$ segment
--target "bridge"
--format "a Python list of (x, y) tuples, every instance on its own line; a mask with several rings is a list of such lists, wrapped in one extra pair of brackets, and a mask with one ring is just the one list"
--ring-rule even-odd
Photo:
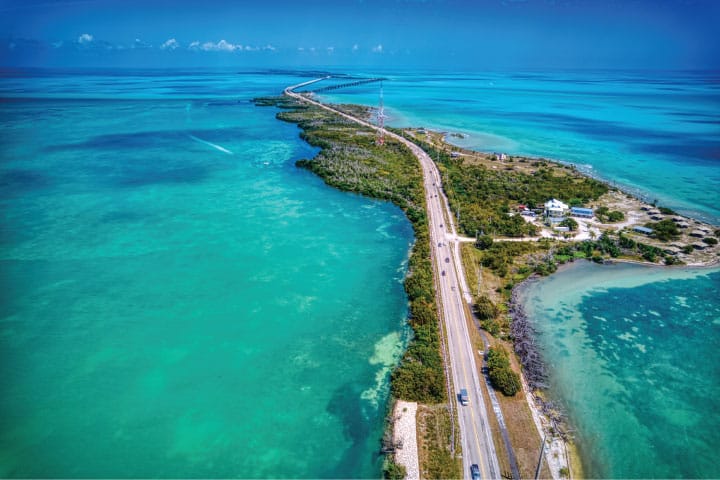
[(361, 79), (350, 82), (339, 84), (326, 86), (312, 90), (308, 90), (308, 92), (316, 93), (334, 90), (338, 89), (351, 87), (355, 86), (387, 80), (386, 78), (376, 77), (378, 78), (371, 78)]

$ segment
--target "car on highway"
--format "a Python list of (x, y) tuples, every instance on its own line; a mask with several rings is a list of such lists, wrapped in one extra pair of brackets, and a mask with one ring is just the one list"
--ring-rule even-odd
[(446, 263), (449, 263), (450, 262), (449, 257), (446, 257), (445, 260)]
[(473, 480), (478, 480), (481, 478), (480, 473), (479, 466), (476, 464), (472, 464), (470, 468), (471, 478)]
[(466, 406), (469, 404), (469, 399), (467, 390), (463, 388), (462, 390), (461, 388), (459, 395), (458, 395), (461, 405)]
[(444, 270), (441, 272), (442, 276), (445, 276), (446, 274), (446, 273)]

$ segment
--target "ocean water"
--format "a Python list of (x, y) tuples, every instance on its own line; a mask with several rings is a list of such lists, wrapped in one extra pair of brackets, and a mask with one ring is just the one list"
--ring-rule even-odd
[(522, 296), (526, 309), (538, 333), (537, 338), (544, 358), (550, 368), (550, 394), (564, 405), (569, 416), (588, 478), (720, 478), (720, 463), (717, 452), (720, 448), (720, 364), (718, 357), (720, 346), (720, 269), (666, 269), (633, 265), (600, 266), (589, 262), (580, 262), (559, 273), (530, 284), (523, 290)]
[(248, 101), (256, 95), (273, 94), (303, 78), (289, 74), (254, 72), (34, 72), (3, 72), (0, 81), (0, 465), (0, 477), (310, 477), (379, 477), (378, 451), (388, 393), (388, 372), (397, 362), (406, 339), (406, 298), (401, 284), (413, 231), (401, 212), (394, 206), (330, 189), (315, 176), (294, 167), (295, 159), (312, 157), (316, 151), (300, 140), (296, 126), (274, 120), (275, 109), (255, 107)]
[[(566, 71), (544, 72), (464, 72), (458, 73), (415, 71), (357, 72), (357, 75), (384, 76), (389, 79), (382, 83), (387, 124), (398, 127), (423, 126), (443, 131), (464, 133), (466, 138), (449, 138), (453, 142), (473, 149), (545, 157), (574, 163), (581, 169), (603, 178), (647, 199), (715, 224), (720, 224), (720, 114), (720, 76), (719, 72)], [(321, 98), (338, 103), (360, 103), (377, 106), (379, 102), (379, 83), (320, 93)]]

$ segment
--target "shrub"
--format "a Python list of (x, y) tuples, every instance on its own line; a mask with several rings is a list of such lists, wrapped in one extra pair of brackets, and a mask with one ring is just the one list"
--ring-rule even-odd
[(388, 458), (385, 463), (384, 468), (384, 478), (390, 480), (401, 480), (406, 478), (407, 474), (405, 466), (396, 463), (391, 459)]
[(493, 244), (493, 239), (491, 236), (487, 235), (482, 235), (477, 238), (475, 245), (478, 249), (482, 250), (486, 250), (492, 246)]
[(718, 244), (718, 240), (716, 238), (710, 237), (706, 237), (702, 239), (703, 242), (709, 245), (716, 245)]
[(578, 224), (574, 219), (570, 218), (565, 219), (559, 223), (559, 227), (560, 226), (568, 227), (570, 231), (574, 231), (578, 228)]
[(655, 237), (663, 241), (667, 241), (676, 238), (680, 233), (676, 224), (672, 220), (668, 219), (665, 219), (655, 223), (649, 223), (645, 225), (653, 230)]
[(682, 247), (682, 252), (686, 254), (690, 254), (694, 251), (694, 247), (691, 245), (686, 245)]
[(618, 211), (611, 211), (607, 216), (607, 220), (610, 222), (617, 222), (621, 221), (625, 219), (625, 215), (622, 212)]
[(507, 396), (513, 396), (521, 389), (521, 385), (519, 375), (511, 369), (508, 354), (501, 346), (497, 347), (491, 347), (488, 351), (487, 363), (488, 367), (488, 373), (493, 386)]
[(486, 320), (495, 318), (499, 314), (497, 306), (493, 303), (491, 299), (485, 295), (481, 295), (475, 303), (473, 308), (475, 313), (480, 320)]

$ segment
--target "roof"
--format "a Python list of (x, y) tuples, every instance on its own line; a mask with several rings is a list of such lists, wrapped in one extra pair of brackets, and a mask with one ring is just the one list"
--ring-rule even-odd
[(637, 226), (633, 227), (633, 231), (634, 230), (641, 233), (651, 234), (653, 231), (653, 229), (646, 227), (640, 226)]
[(569, 208), (568, 205), (554, 198), (545, 203), (545, 208), (552, 210), (558, 209), (562, 210), (566, 210)]
[(571, 207), (571, 212), (582, 213), (591, 214), (593, 213), (593, 209), (589, 208), (577, 207)]

